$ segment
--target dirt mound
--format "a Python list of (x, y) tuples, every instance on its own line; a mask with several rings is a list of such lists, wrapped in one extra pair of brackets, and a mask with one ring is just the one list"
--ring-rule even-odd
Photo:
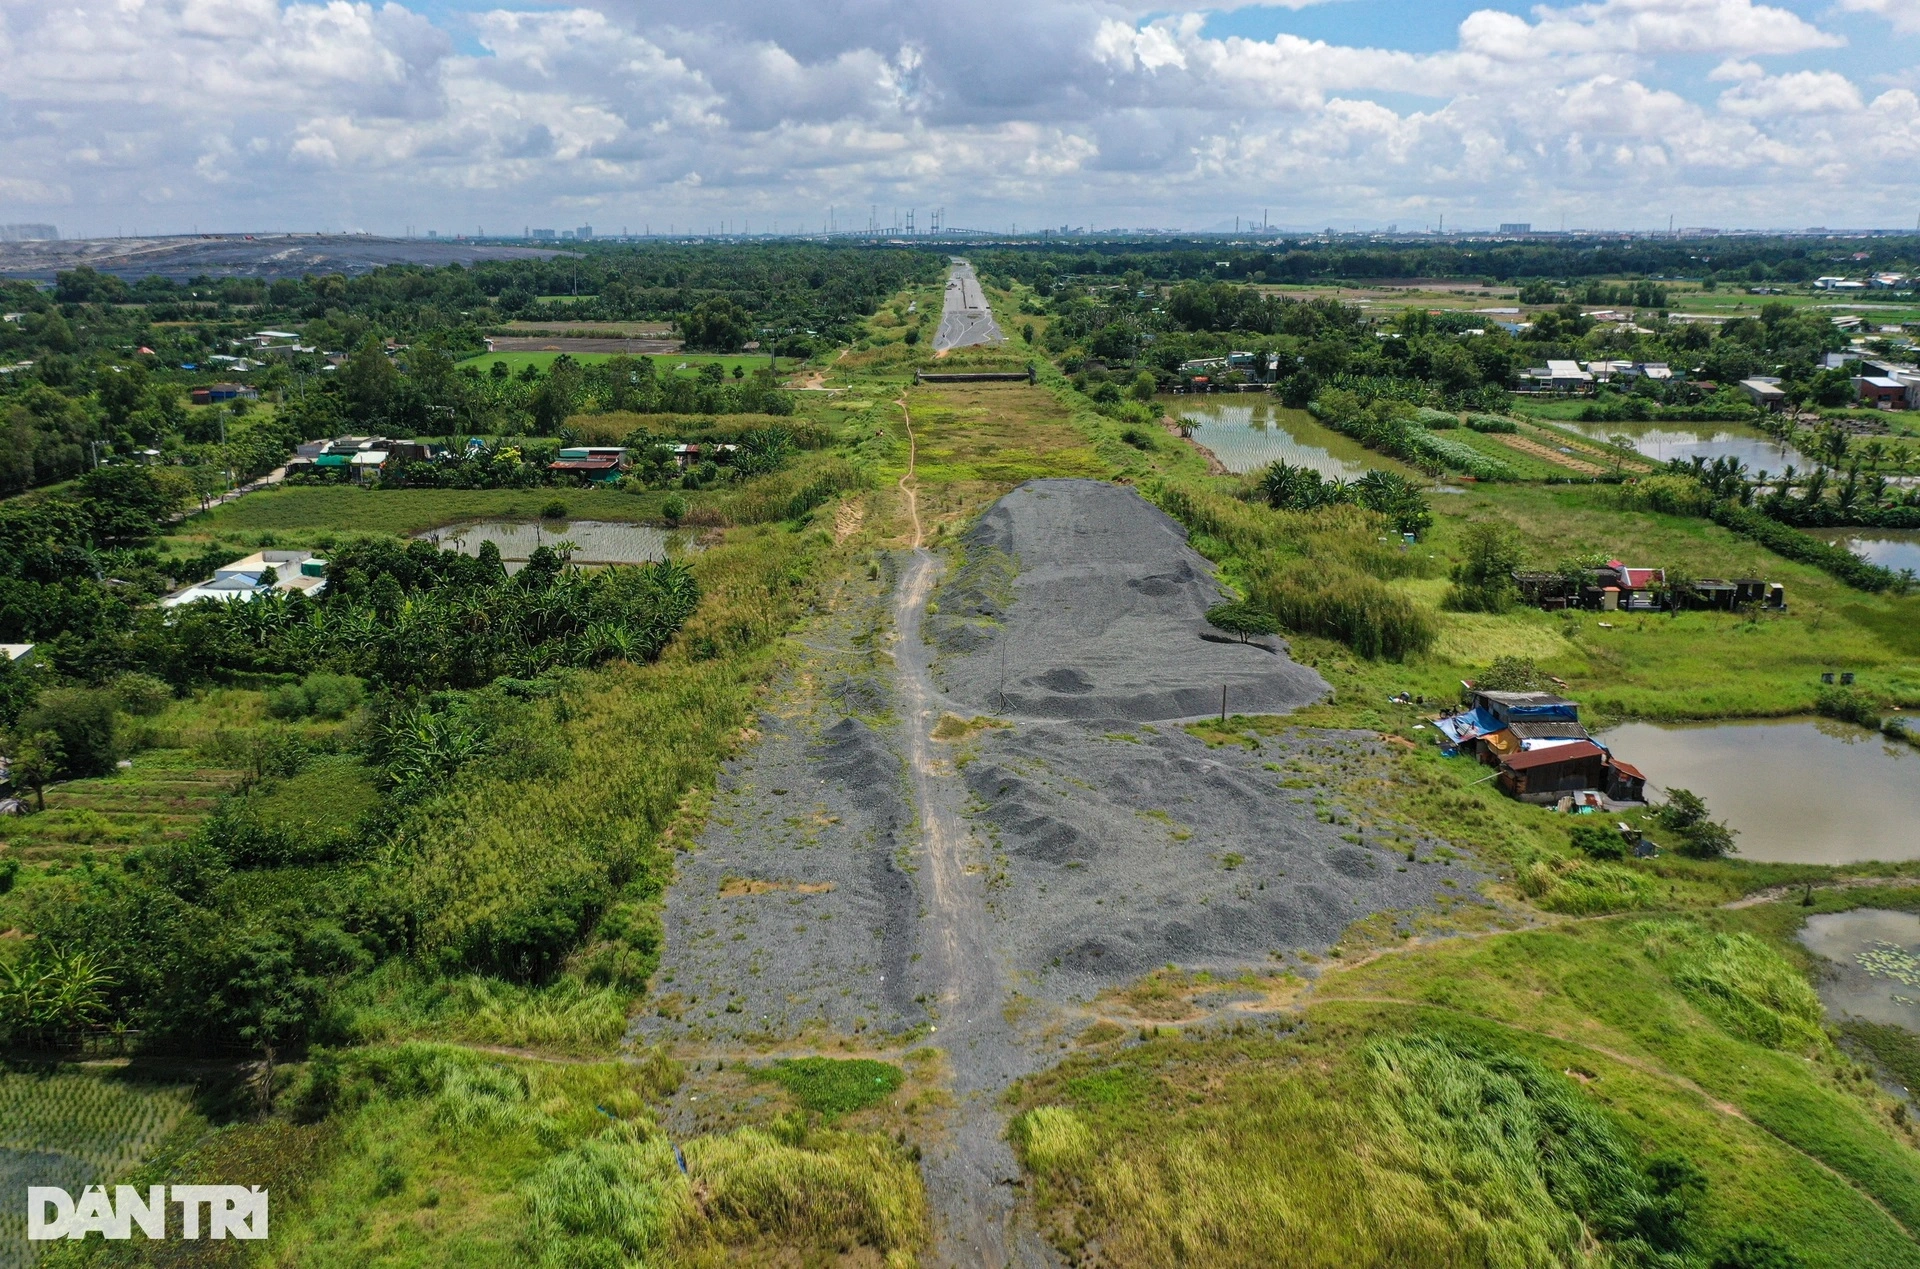
[(1222, 642), (1203, 614), (1224, 597), (1205, 560), (1187, 545), (1185, 528), (1125, 487), (1088, 480), (1039, 480), (1023, 485), (995, 504), (965, 536), (963, 561), (938, 596), (939, 612), (927, 622), (927, 639), (943, 653), (935, 676), (947, 694), (982, 710), (1035, 717), (1158, 720), (1199, 717), (1219, 711), (1223, 686), (1229, 712), (1280, 713), (1320, 699), (1330, 689), (1315, 671), (1292, 662), (1277, 644)]

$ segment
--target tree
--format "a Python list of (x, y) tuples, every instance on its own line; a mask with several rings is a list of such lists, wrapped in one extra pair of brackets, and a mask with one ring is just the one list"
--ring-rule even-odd
[(63, 687), (42, 693), (37, 703), (23, 714), (19, 730), (29, 736), (50, 732), (56, 736), (61, 754), (59, 769), (76, 776), (93, 776), (112, 772), (118, 757), (119, 736), (116, 703), (110, 691)]
[(1448, 596), (1448, 606), (1460, 611), (1504, 612), (1512, 605), (1515, 587), (1512, 575), (1522, 562), (1518, 536), (1511, 526), (1499, 521), (1477, 520), (1467, 524), (1460, 533), (1464, 558), (1452, 571), (1454, 586)]
[(379, 335), (368, 333), (340, 370), (337, 381), (352, 415), (359, 423), (368, 424), (385, 418), (399, 388), (400, 377), (387, 355)]
[(703, 350), (727, 353), (736, 352), (746, 341), (750, 325), (749, 316), (730, 299), (722, 296), (703, 300), (679, 320), (686, 347), (691, 350)]
[(45, 811), (44, 785), (54, 780), (66, 759), (57, 734), (49, 729), (20, 734), (11, 744), (11, 778), (16, 785), (31, 789), (35, 795), (37, 810)]
[(1218, 629), (1237, 635), (1244, 644), (1256, 636), (1266, 636), (1278, 633), (1281, 624), (1269, 611), (1243, 601), (1234, 601), (1213, 606), (1205, 614), (1206, 620)]

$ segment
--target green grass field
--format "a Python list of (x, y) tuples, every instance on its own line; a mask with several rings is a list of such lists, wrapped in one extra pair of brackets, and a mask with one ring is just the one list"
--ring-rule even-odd
[[(634, 354), (650, 356), (659, 372), (679, 371), (691, 375), (704, 365), (718, 363), (730, 378), (736, 366), (749, 374), (767, 367), (770, 359), (764, 354), (677, 353), (673, 354)], [(515, 374), (530, 365), (545, 373), (561, 351), (504, 351), (476, 355), (457, 363), (457, 367), (473, 367), (487, 374), (495, 362), (503, 362)], [(599, 352), (565, 353), (581, 364), (602, 363), (619, 354)], [(795, 358), (779, 358), (778, 370), (791, 370), (800, 364)]]
[[(665, 491), (650, 491), (638, 494), (598, 489), (539, 488), (524, 490), (375, 490), (351, 486), (309, 486), (263, 490), (183, 521), (171, 535), (177, 539), (263, 543), (262, 538), (272, 535), (275, 544), (289, 546), (361, 533), (385, 533), (409, 536), (446, 526), (483, 519), (536, 519), (551, 502), (563, 502), (569, 519), (641, 523), (658, 521)], [(703, 493), (681, 494), (691, 505), (699, 505)]]

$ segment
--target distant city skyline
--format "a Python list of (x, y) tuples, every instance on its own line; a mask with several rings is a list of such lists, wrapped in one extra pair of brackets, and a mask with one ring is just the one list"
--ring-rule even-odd
[(930, 221), (997, 232), (1051, 225), (1209, 232), (1262, 221), (1286, 232), (1532, 226), (1544, 230), (1904, 228), (1918, 217), (1920, 6), (1915, 0), (1604, 0), (1568, 6), (1345, 0), (1171, 10), (1096, 0), (990, 0), (961, 9), (900, 3), (781, 6), (719, 0), (697, 11), (647, 0), (555, 4), (433, 0), (378, 4), (217, 0), (13, 0), (0, 13), (0, 224), (55, 224), (64, 237), (287, 230), (509, 235), (525, 226), (636, 233), (801, 232)]

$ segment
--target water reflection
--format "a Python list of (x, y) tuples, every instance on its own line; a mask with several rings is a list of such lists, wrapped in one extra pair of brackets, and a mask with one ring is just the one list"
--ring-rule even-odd
[(572, 543), (572, 562), (585, 567), (640, 563), (668, 559), (669, 552), (688, 549), (690, 534), (637, 524), (580, 520), (576, 521), (488, 522), (445, 528), (421, 536), (467, 555), (477, 555), (483, 541), (494, 541), (509, 573), (518, 572), (538, 547)]
[(1863, 729), (1822, 719), (1794, 719), (1683, 726), (1629, 723), (1607, 731), (1602, 737), (1619, 757), (1643, 770), (1657, 789), (1684, 787), (1705, 798), (1713, 815), (1738, 830), (1740, 856), (1758, 861), (1838, 864), (1868, 860), (1920, 859), (1920, 752)]
[(1820, 996), (1830, 1012), (1920, 1031), (1920, 958), (1920, 915), (1873, 908), (1811, 916), (1799, 937), (1804, 946), (1829, 963), (1818, 984)]
[(1920, 531), (1907, 530), (1852, 529), (1838, 532), (1826, 531), (1815, 534), (1829, 543), (1843, 547), (1875, 564), (1894, 570), (1911, 569), (1920, 574)]
[(1319, 425), (1307, 412), (1287, 409), (1268, 402), (1229, 404), (1209, 402), (1204, 404), (1175, 407), (1171, 412), (1193, 425), (1193, 439), (1213, 453), (1231, 473), (1254, 472), (1278, 460), (1317, 470), (1322, 476), (1355, 479), (1384, 463), (1355, 442)]
[(1678, 459), (1734, 457), (1754, 472), (1763, 469), (1776, 474), (1790, 464), (1805, 473), (1817, 465), (1793, 447), (1781, 443), (1756, 430), (1724, 424), (1689, 425), (1669, 423), (1624, 422), (1620, 423), (1572, 422), (1564, 425), (1594, 439), (1605, 440), (1614, 435), (1627, 436), (1640, 455), (1662, 462)]

